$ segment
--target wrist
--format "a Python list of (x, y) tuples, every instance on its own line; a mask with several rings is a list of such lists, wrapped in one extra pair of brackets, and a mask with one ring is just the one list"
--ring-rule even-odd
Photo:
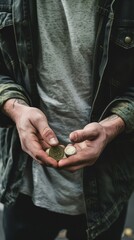
[(124, 123), (123, 119), (118, 116), (114, 114), (110, 116), (99, 122), (99, 123), (104, 129), (106, 133), (108, 142), (112, 141), (115, 138), (124, 131), (125, 127), (125, 123)]
[(19, 114), (21, 114), (23, 109), (27, 107), (29, 107), (29, 106), (24, 100), (20, 99), (10, 99), (8, 100), (7, 100), (3, 106), (3, 110), (2, 108), (3, 113), (9, 117), (15, 122), (16, 122), (17, 117), (21, 115)]

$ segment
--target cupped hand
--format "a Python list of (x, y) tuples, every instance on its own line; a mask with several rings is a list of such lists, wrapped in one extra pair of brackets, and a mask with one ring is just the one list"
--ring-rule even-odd
[(75, 131), (70, 134), (70, 140), (74, 143), (72, 144), (76, 147), (77, 153), (65, 159), (60, 160), (58, 164), (58, 167), (72, 172), (84, 167), (93, 165), (99, 157), (102, 152), (106, 146), (108, 142), (107, 135), (105, 129), (105, 128), (98, 123), (94, 122), (87, 125), (86, 126), (84, 129)]

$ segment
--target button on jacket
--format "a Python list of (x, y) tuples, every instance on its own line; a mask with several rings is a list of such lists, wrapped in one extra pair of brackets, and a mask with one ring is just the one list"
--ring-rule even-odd
[[(125, 131), (108, 145), (95, 164), (91, 167), (84, 168), (83, 179), (87, 218), (88, 227), (87, 232), (90, 240), (94, 239), (98, 235), (105, 230), (115, 221), (134, 188), (134, 0), (127, 1), (123, 0), (98, 0), (98, 5), (96, 15), (97, 19), (96, 30), (96, 38), (93, 63), (93, 75), (94, 91), (93, 96), (91, 121), (98, 121), (108, 116), (112, 113), (119, 115), (124, 121), (126, 126)], [(19, 140), (16, 128), (13, 122), (3, 114), (2, 107), (6, 100), (13, 98), (19, 98), (25, 100), (29, 105), (38, 107), (38, 93), (36, 87), (36, 76), (35, 67), (37, 30), (36, 15), (36, 8), (34, 0), (0, 0), (0, 110), (0, 175), (0, 201), (7, 205), (13, 203), (18, 195), (24, 169), (29, 156), (22, 151)]]

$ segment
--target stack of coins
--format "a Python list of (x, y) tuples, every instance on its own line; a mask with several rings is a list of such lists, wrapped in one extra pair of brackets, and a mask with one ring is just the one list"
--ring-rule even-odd
[(70, 145), (69, 145), (65, 148), (60, 145), (56, 146), (53, 146), (46, 150), (47, 154), (51, 157), (58, 161), (61, 159), (68, 157), (75, 154), (76, 152), (76, 148), (74, 146)]

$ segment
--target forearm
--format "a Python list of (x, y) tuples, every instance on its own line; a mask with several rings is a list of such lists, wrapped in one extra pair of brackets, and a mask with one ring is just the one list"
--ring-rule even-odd
[(114, 114), (110, 116), (99, 122), (99, 123), (105, 130), (107, 137), (109, 143), (111, 141), (125, 130), (125, 124), (123, 120), (118, 116)]

